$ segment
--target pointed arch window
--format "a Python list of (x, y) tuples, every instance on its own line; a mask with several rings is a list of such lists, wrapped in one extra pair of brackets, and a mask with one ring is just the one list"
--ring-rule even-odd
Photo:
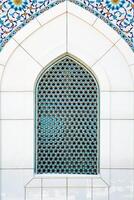
[(95, 175), (99, 173), (99, 88), (98, 83), (93, 73), (82, 64), (71, 56), (69, 55), (65, 55), (58, 59), (48, 66), (48, 68), (43, 71), (38, 78), (35, 89), (35, 160), (35, 173), (40, 174), (84, 174)]

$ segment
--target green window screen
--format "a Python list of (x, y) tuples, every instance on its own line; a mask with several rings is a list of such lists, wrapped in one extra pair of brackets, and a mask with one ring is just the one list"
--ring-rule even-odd
[(99, 173), (99, 88), (96, 80), (93, 74), (84, 66), (70, 56), (65, 56), (58, 60), (47, 68), (40, 76), (36, 84), (35, 92), (36, 96), (35, 111), (35, 129), (36, 133), (35, 146), (36, 151), (35, 162), (35, 173), (40, 174), (84, 174), (95, 175)]

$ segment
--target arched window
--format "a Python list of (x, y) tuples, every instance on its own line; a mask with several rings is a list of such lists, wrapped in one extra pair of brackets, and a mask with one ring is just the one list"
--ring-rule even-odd
[(35, 173), (40, 174), (84, 174), (95, 175), (99, 173), (99, 87), (96, 78), (89, 69), (69, 55), (64, 55), (63, 57), (58, 59), (50, 65), (42, 72), (37, 81), (35, 89), (35, 132), (36, 130), (35, 139), (35, 149), (36, 153), (35, 158)]

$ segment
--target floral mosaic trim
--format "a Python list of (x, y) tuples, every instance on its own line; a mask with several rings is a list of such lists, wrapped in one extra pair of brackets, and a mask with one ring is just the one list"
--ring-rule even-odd
[(128, 44), (132, 49), (134, 52), (134, 4), (133, 0), (0, 0), (0, 51), (4, 46), (15, 34), (18, 31), (23, 27), (30, 21), (45, 11), (64, 1), (68, 1), (72, 2), (89, 11), (94, 14), (101, 19), (121, 35), (121, 36)]

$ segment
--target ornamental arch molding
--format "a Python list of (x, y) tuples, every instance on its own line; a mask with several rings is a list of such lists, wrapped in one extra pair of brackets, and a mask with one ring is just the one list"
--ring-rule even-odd
[(134, 47), (133, 34), (133, 28), (134, 24), (133, 19), (133, 9), (134, 5), (132, 0), (125, 0), (127, 1), (122, 0), (118, 1), (112, 0), (96, 0), (91, 1), (85, 0), (87, 1), (79, 0), (52, 0), (44, 1), (46, 0), (38, 1), (33, 1), (25, 0), (21, 1), (5, 0), (3, 1), (5, 2), (1, 1), (0, 6), (0, 12), (1, 10), (0, 17), (0, 48), (2, 49), (4, 46), (16, 33), (18, 31), (22, 28), (28, 23), (35, 18), (36, 18), (41, 14), (55, 6), (56, 6), (61, 3), (66, 2), (66, 12), (68, 9), (67, 4), (71, 2), (92, 13), (99, 18), (109, 25), (112, 28), (126, 41), (133, 51)]

